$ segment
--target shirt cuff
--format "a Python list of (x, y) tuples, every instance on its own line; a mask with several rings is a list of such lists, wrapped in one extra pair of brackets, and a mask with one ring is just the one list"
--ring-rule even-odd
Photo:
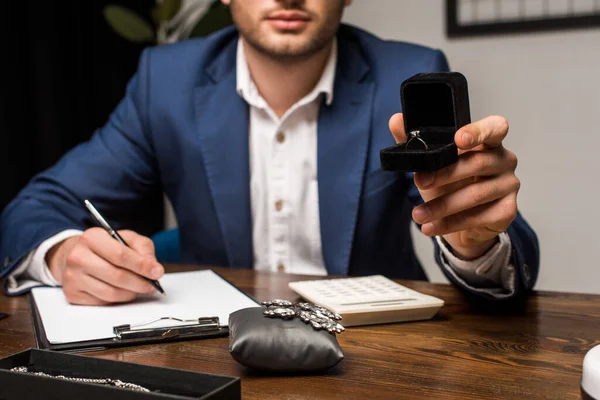
[(83, 232), (79, 230), (65, 230), (51, 237), (42, 243), (35, 249), (30, 252), (13, 272), (6, 278), (5, 289), (7, 294), (12, 295), (23, 293), (34, 287), (41, 286), (60, 286), (50, 271), (46, 262), (46, 254), (55, 245), (71, 237), (81, 235)]
[(502, 293), (511, 295), (515, 290), (515, 271), (514, 266), (510, 264), (512, 251), (512, 245), (508, 234), (505, 232), (498, 236), (499, 240), (493, 247), (484, 254), (478, 258), (473, 260), (463, 260), (454, 255), (444, 240), (440, 237), (435, 237), (440, 248), (440, 256), (444, 268), (460, 281), (472, 290), (485, 292), (493, 294)]

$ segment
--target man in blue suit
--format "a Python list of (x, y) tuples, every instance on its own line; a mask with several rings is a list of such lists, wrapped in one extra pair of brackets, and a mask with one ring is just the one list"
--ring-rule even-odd
[[(134, 232), (141, 220), (134, 211), (148, 194), (163, 190), (173, 203), (180, 229), (182, 262), (295, 273), (360, 275), (380, 273), (393, 278), (427, 279), (413, 251), (409, 228), (412, 219), (434, 240), (436, 260), (449, 279), (466, 291), (493, 299), (510, 299), (533, 288), (538, 272), (538, 246), (535, 234), (517, 212), (516, 156), (501, 145), (509, 129), (504, 117), (491, 116), (461, 128), (454, 137), (461, 154), (458, 163), (433, 173), (399, 174), (380, 170), (379, 150), (406, 139), (398, 100), (399, 84), (416, 73), (449, 69), (442, 52), (410, 44), (381, 40), (361, 30), (340, 24), (343, 10), (351, 0), (221, 0), (230, 6), (235, 26), (208, 37), (146, 50), (122, 102), (92, 139), (71, 151), (55, 166), (36, 177), (4, 211), (1, 222), (0, 256), (5, 291), (15, 294), (39, 284), (61, 285), (70, 303), (101, 304), (129, 301), (154, 289), (142, 276), (158, 280), (165, 271), (156, 260), (151, 240)], [(120, 244), (93, 223), (82, 203), (89, 198), (117, 229), (134, 229), (121, 232), (131, 249)]]

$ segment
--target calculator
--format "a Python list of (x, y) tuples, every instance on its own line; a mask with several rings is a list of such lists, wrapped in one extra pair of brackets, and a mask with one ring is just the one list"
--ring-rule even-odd
[(301, 281), (288, 283), (290, 289), (306, 300), (334, 311), (342, 316), (341, 322), (343, 327), (423, 320), (431, 319), (444, 304), (444, 301), (435, 297), (423, 294), (399, 284), (381, 275), (372, 275), (374, 276)]

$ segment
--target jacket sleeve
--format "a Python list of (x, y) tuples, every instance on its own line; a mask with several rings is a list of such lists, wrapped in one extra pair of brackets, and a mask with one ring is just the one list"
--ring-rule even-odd
[(91, 139), (70, 151), (54, 166), (36, 176), (5, 209), (0, 219), (0, 278), (6, 277), (28, 253), (47, 239), (60, 232), (71, 229), (85, 229), (96, 225), (89, 216), (83, 204), (83, 199), (89, 199), (116, 229), (136, 229), (144, 224), (141, 209), (151, 204), (156, 207), (159, 203), (147, 200), (161, 194), (156, 158), (148, 124), (148, 65), (149, 51), (145, 50), (141, 57), (138, 71), (128, 84), (125, 96), (111, 115), (105, 126), (95, 132)]

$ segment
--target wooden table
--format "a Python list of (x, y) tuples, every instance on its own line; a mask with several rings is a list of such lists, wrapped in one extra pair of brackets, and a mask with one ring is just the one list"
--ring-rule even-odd
[[(446, 285), (401, 281), (406, 286), (445, 300), (445, 305), (433, 320), (409, 323), (350, 328), (338, 337), (346, 358), (326, 375), (293, 377), (270, 377), (250, 372), (235, 362), (228, 353), (228, 339), (224, 338), (122, 348), (85, 354), (107, 359), (200, 371), (242, 377), (243, 399), (306, 399), (329, 398), (358, 399), (403, 398), (407, 399), (442, 398), (479, 399), (483, 398), (558, 399), (579, 398), (582, 360), (586, 352), (595, 345), (600, 344), (600, 296), (543, 292), (536, 292), (521, 310), (509, 312), (484, 312), (475, 308), (452, 286)], [(0, 312), (10, 313), (10, 317), (0, 321), (0, 358), (35, 346), (27, 300), (24, 296), (10, 298), (0, 295)], [(287, 286), (288, 282), (312, 277), (214, 268), (219, 273), (259, 301), (275, 298), (295, 299)], [(170, 272), (188, 270), (196, 267), (168, 266)]]

